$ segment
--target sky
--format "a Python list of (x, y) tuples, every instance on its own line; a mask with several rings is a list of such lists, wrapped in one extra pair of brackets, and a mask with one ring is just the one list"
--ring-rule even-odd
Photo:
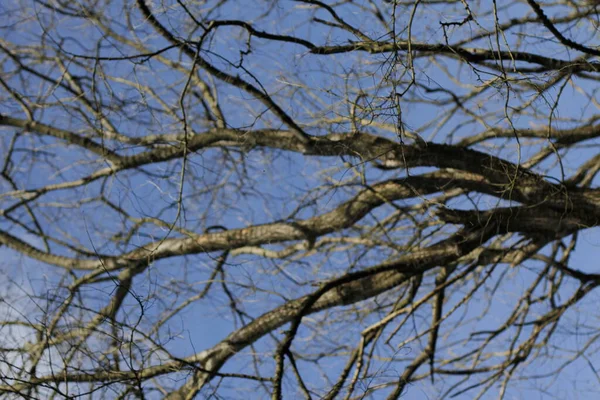
[[(184, 205), (179, 223), (198, 232), (216, 224), (232, 228), (288, 218), (305, 196), (314, 200), (312, 205), (295, 214), (301, 219), (332, 208), (357, 189), (355, 171), (361, 169), (358, 160), (323, 159), (307, 160), (297, 154), (267, 154), (258, 150), (243, 156), (231, 152), (225, 160), (221, 151), (211, 150), (189, 156), (187, 167), (189, 178), (184, 182)], [(175, 221), (181, 163), (173, 161), (144, 169), (155, 176), (137, 170), (75, 191), (60, 191), (44, 195), (37, 209), (54, 214), (48, 217), (48, 232), (60, 234), (66, 228), (76, 242), (102, 253), (126, 251), (165, 235), (165, 229), (146, 228), (125, 248), (105, 240), (108, 233), (114, 231), (116, 214), (92, 201), (73, 209), (54, 206), (94, 198), (102, 189), (107, 198), (137, 217), (155, 214), (168, 221)], [(268, 44), (253, 38), (251, 54), (243, 54), (244, 64), (254, 75), (237, 71), (245, 80), (257, 80), (302, 121), (307, 121), (318, 111), (323, 117), (334, 118), (345, 98), (344, 87), (351, 86), (377, 93), (385, 56), (337, 57), (314, 56), (292, 45)], [(303, 264), (279, 265), (248, 255), (238, 256), (227, 265), (228, 277), (245, 301), (239, 306), (252, 317), (285, 301), (271, 292), (277, 290), (288, 298), (300, 297), (313, 287), (300, 288), (277, 271), (285, 266), (286, 275), (300, 281), (316, 274), (329, 277), (340, 271), (356, 254), (341, 252), (325, 260), (313, 256)], [(198, 289), (212, 272), (215, 254), (157, 261), (136, 281), (135, 298), (129, 298), (125, 307), (137, 316), (136, 307), (144, 306), (144, 323), (150, 322), (179, 299), (161, 297), (175, 281), (183, 281)], [(228, 300), (221, 292), (204, 305), (186, 308), (169, 326), (167, 349), (178, 355), (188, 355), (216, 344), (241, 323), (228, 310)], [(36, 149), (50, 154), (46, 160), (51, 167), (30, 173), (31, 160), (25, 153), (16, 156), (21, 170), (16, 175), (27, 189), (76, 178), (100, 167), (88, 154), (57, 146), (58, 141), (29, 135), (20, 139), (20, 147)], [(151, 110), (159, 103), (124, 82), (97, 79), (104, 101), (132, 99), (132, 105), (109, 116), (118, 129), (128, 134), (141, 136), (153, 133), (176, 132), (181, 126), (169, 116)], [(26, 45), (51, 26), (45, 40), (61, 42), (65, 49), (77, 54), (90, 54), (102, 32), (93, 23), (74, 25), (69, 19), (53, 16), (31, 2), (24, 2), (41, 16), (42, 25), (33, 18), (10, 33), (4, 29), (5, 40)], [(353, 39), (352, 35), (306, 23), (311, 11), (290, 0), (274, 3), (277, 10), (259, 23), (264, 30), (298, 35), (320, 43), (343, 43)], [(138, 65), (127, 61), (101, 63), (102, 73), (155, 87), (158, 94), (175, 106), (185, 80), (160, 63), (151, 60)], [(49, 294), (60, 279), (55, 269), (24, 259), (4, 247), (0, 249), (0, 258), (7, 285), (27, 292)], [(597, 387), (597, 379), (583, 359), (561, 376), (561, 384), (542, 388), (529, 382), (519, 382), (510, 392), (514, 398), (574, 398), (574, 387), (583, 394)], [(275, 127), (272, 116), (257, 114), (257, 102), (237, 89), (222, 85), (219, 89), (219, 99), (232, 127)], [(533, 278), (526, 270), (539, 268), (539, 263), (529, 262), (522, 268), (507, 271), (498, 269), (495, 274), (508, 273), (494, 301), (484, 316), (477, 304), (469, 310), (469, 316), (479, 316), (475, 326), (487, 326), (508, 311), (511, 293), (519, 293)], [(234, 72), (231, 63), (239, 61), (245, 40), (238, 29), (221, 28), (210, 42), (211, 53), (205, 56), (216, 65)], [(407, 128), (417, 130), (427, 141), (446, 142), (447, 127), (438, 132), (428, 123), (437, 122), (439, 109), (426, 103), (412, 104), (406, 101), (402, 116)], [(68, 105), (77, 103), (73, 96), (58, 87), (47, 98), (66, 105), (39, 111), (44, 122), (80, 129), (87, 124)], [(571, 121), (559, 121), (556, 126), (564, 127), (596, 112), (576, 89), (567, 86), (555, 114)], [(436, 83), (441, 87), (453, 85), (452, 78), (473, 81), (473, 72), (446, 61), (451, 76), (444, 75), (442, 68), (419, 59), (415, 64), (419, 80)], [(571, 263), (583, 271), (595, 271), (600, 237), (596, 228), (583, 231)], [(103, 12), (130, 18), (134, 32), (149, 48), (157, 48), (166, 44), (135, 12), (127, 16), (118, 0)], [(265, 11), (268, 2), (258, 0), (255, 7), (247, 7), (247, 2), (230, 1), (213, 18), (255, 20)], [(414, 33), (437, 41), (441, 33), (437, 20), (460, 18), (460, 6), (449, 13), (430, 5), (431, 25), (416, 27)], [(341, 17), (374, 37), (385, 37), (357, 7), (342, 8)], [(165, 4), (159, 20), (183, 35), (187, 27), (178, 25), (183, 15), (174, 2)], [(91, 305), (104, 304), (115, 288), (110, 280), (90, 288)], [(409, 386), (407, 399), (432, 399), (438, 395), (425, 380)], [(504, 105), (505, 93), (500, 89), (489, 88), (484, 104), (478, 104), (480, 112)], [(245, 372), (252, 368), (246, 350), (225, 364), (223, 371)], [(99, 52), (104, 56), (118, 56), (131, 51), (107, 38)], [(41, 248), (42, 242), (5, 221), (0, 221), (0, 227)], [(597, 154), (594, 147), (566, 155), (565, 164), (576, 165), (579, 160)], [(367, 178), (370, 183), (405, 174), (398, 171), (383, 172), (369, 169)], [(301, 363), (311, 384), (325, 386), (314, 364)], [(356, 344), (358, 331), (340, 322), (339, 335)], [(503, 18), (520, 17), (526, 10), (525, 6), (502, 9)], [(294, 344), (311, 347), (309, 327), (302, 329)], [(188, 117), (194, 129), (202, 130), (198, 109), (191, 106)], [(541, 122), (534, 116), (520, 116), (518, 127), (530, 127)], [(482, 128), (470, 124), (456, 130), (455, 140)], [(0, 153), (4, 151), (14, 130), (2, 129)], [(361, 265), (372, 265), (390, 254), (370, 254)], [(217, 200), (201, 190), (215, 185), (223, 185)], [(345, 360), (341, 358), (329, 365), (327, 373), (334, 377)], [(20, 112), (15, 102), (0, 104), (1, 113)], [(515, 162), (518, 156), (513, 146), (498, 153)], [(398, 373), (393, 364), (381, 362), (380, 374)], [(267, 337), (257, 343), (256, 351), (268, 351), (272, 344)], [(39, 85), (39, 93), (51, 90), (38, 82), (18, 82), (15, 78), (14, 85)], [(578, 346), (579, 336), (568, 333), (559, 337)], [(559, 178), (559, 169), (549, 161), (547, 175)], [(497, 201), (480, 196), (478, 206), (494, 206)], [(365, 127), (379, 134), (394, 138), (394, 131)], [(21, 311), (35, 314), (35, 301), (30, 301)], [(375, 122), (393, 124), (391, 116), (379, 115)], [(592, 307), (597, 296), (591, 295), (579, 307)], [(68, 67), (74, 73), (86, 74), (72, 60)], [(572, 312), (567, 318), (588, 318), (585, 312)], [(459, 127), (464, 116), (458, 115), (448, 126)], [(396, 26), (405, 27), (408, 15), (400, 15)], [(308, 128), (313, 135), (323, 133), (321, 125)], [(121, 150), (133, 155), (142, 149), (132, 146)], [(551, 49), (554, 45), (539, 41), (531, 45)], [(0, 208), (6, 208), (13, 200), (0, 198)], [(536, 38), (507, 37), (509, 43)], [(382, 217), (391, 210), (383, 207), (374, 214)], [(410, 356), (411, 346), (395, 343)], [(238, 395), (240, 388), (233, 387), (223, 392)], [(382, 12), (388, 15), (391, 5), (380, 4)], [(128, 29), (123, 21), (114, 27), (124, 32)], [(551, 100), (559, 94), (553, 89), (545, 95)], [(260, 371), (272, 371), (272, 365), (260, 365)], [(0, 309), (3, 316), (15, 311), (7, 307)], [(176, 49), (164, 54), (177, 60)], [(352, 183), (355, 187), (339, 188), (341, 182)], [(16, 3), (2, 6), (5, 13), (14, 7)], [(491, 16), (485, 16), (480, 23), (494, 22)], [(302, 89), (304, 85), (318, 89), (310, 93)], [(182, 56), (179, 62), (188, 66), (191, 61)], [(469, 34), (467, 29), (455, 32), (456, 36)], [(497, 126), (506, 126), (507, 121), (498, 118)], [(0, 183), (2, 192), (9, 190), (6, 182)], [(463, 198), (455, 207), (468, 207)], [(47, 66), (55, 76), (59, 67)], [(472, 399), (471, 392), (456, 398)], [(570, 58), (564, 50), (555, 56)], [(597, 88), (584, 87), (593, 96)], [(540, 109), (549, 109), (540, 98)], [(324, 19), (328, 16), (321, 11), (316, 16)], [(414, 169), (411, 174), (421, 173), (425, 169)], [(328, 183), (316, 192), (310, 189)], [(340, 123), (339, 132), (348, 128)], [(353, 169), (342, 161), (357, 165)], [(10, 61), (3, 68), (11, 69)]]

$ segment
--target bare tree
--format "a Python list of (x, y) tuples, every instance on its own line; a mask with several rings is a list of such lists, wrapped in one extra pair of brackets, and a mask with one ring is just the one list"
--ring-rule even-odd
[(0, 302), (0, 392), (3, 398), (157, 398), (458, 399), (501, 398), (589, 398), (600, 391), (598, 272), (600, 89), (600, 5), (595, 1), (355, 0), (162, 0), (4, 0), (0, 5), (0, 247), (2, 286)]

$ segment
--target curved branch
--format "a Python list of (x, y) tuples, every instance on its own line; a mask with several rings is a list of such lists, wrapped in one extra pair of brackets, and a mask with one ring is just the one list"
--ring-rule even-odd
[(292, 131), (301, 142), (306, 142), (309, 140), (307, 135), (301, 127), (285, 112), (274, 102), (270, 96), (239, 77), (230, 75), (216, 68), (198, 54), (186, 44), (179, 40), (156, 19), (146, 4), (144, 0), (137, 0), (138, 7), (146, 19), (165, 39), (174, 44), (181, 46), (182, 50), (192, 59), (196, 60), (197, 65), (204, 69), (223, 82), (230, 84), (243, 90), (252, 95), (264, 104), (267, 108), (281, 119)]

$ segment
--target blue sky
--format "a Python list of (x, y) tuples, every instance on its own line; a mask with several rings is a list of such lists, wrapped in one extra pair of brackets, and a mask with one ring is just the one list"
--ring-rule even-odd
[[(228, 229), (288, 218), (302, 200), (314, 199), (310, 206), (295, 214), (300, 219), (330, 210), (359, 189), (355, 171), (362, 169), (358, 159), (345, 160), (358, 166), (351, 168), (340, 159), (306, 159), (296, 154), (273, 154), (258, 149), (243, 155), (212, 150), (189, 156), (184, 191), (184, 207), (178, 224), (199, 233), (211, 225), (225, 225)], [(253, 38), (251, 54), (244, 54), (244, 64), (254, 76), (234, 69), (227, 61), (237, 63), (246, 41), (238, 28), (220, 28), (210, 43), (211, 54), (205, 54), (211, 62), (252, 82), (255, 76), (285, 109), (305, 123), (316, 114), (332, 119), (344, 108), (339, 104), (358, 93), (357, 87), (382, 97), (374, 102), (384, 104), (385, 90), (377, 91), (387, 55), (315, 56), (296, 46), (272, 44)], [(36, 206), (40, 213), (50, 213), (47, 231), (56, 234), (69, 233), (73, 242), (102, 253), (123, 252), (166, 235), (164, 228), (146, 227), (125, 248), (106, 239), (115, 231), (117, 214), (97, 201), (78, 206), (76, 210), (54, 206), (93, 198), (101, 193), (135, 217), (158, 216), (166, 221), (175, 220), (181, 163), (177, 161), (144, 168), (149, 173), (134, 171), (72, 191), (58, 191), (45, 195)], [(315, 255), (296, 263), (266, 260), (246, 254), (228, 260), (228, 281), (243, 301), (239, 308), (255, 317), (290, 298), (294, 298), (313, 290), (311, 286), (299, 287), (279, 272), (280, 267), (296, 280), (331, 277), (357, 257), (355, 251), (340, 252), (327, 258)], [(143, 323), (150, 323), (166, 309), (183, 300), (172, 297), (170, 284), (184, 282), (197, 291), (211, 274), (218, 253), (157, 261), (146, 273), (136, 279), (135, 298), (129, 298), (125, 307), (137, 316), (140, 302), (145, 306)], [(176, 355), (188, 355), (212, 346), (241, 324), (229, 311), (229, 300), (223, 292), (215, 292), (206, 303), (187, 308), (165, 328), (166, 347)], [(21, 147), (48, 151), (47, 161), (54, 166), (32, 172), (26, 168), (32, 161), (26, 153), (14, 157), (22, 162), (22, 172), (15, 174), (26, 189), (74, 179), (101, 167), (101, 163), (89, 162), (90, 155), (67, 147), (52, 139), (27, 136), (18, 140)], [(179, 131), (181, 125), (170, 116), (149, 110), (159, 102), (122, 82), (98, 79), (104, 101), (131, 100), (134, 104), (123, 111), (108, 114), (117, 129), (132, 136)], [(292, 33), (317, 43), (345, 43), (356, 38), (349, 34), (305, 22), (311, 11), (292, 1), (280, 1), (270, 16), (260, 21), (261, 29), (282, 34)], [(186, 77), (155, 60), (138, 65), (126, 61), (101, 63), (103, 73), (157, 88), (159, 95), (175, 108)], [(509, 310), (511, 296), (522, 291), (533, 278), (527, 271), (541, 268), (533, 261), (511, 270), (501, 264), (493, 274), (508, 274), (485, 315), (479, 316), (488, 299), (480, 298), (464, 315), (451, 318), (474, 318), (472, 327), (490, 326)], [(440, 122), (440, 107), (423, 102), (410, 104), (410, 96), (403, 107), (403, 122), (428, 140), (446, 143), (451, 128), (456, 128), (454, 141), (484, 129), (473, 122), (463, 126), (465, 113), (456, 114), (437, 132), (433, 123)], [(573, 398), (575, 386), (582, 394), (598, 386), (595, 375), (582, 359), (561, 376), (559, 383), (545, 389), (531, 382), (520, 382), (509, 392), (516, 398), (564, 398)], [(246, 94), (226, 85), (219, 85), (219, 99), (232, 127), (281, 127), (280, 123)], [(3, 272), (30, 292), (46, 293), (61, 279), (54, 268), (23, 260), (5, 247), (0, 248)], [(594, 97), (597, 89), (591, 82), (574, 80), (574, 84), (566, 86), (555, 112), (554, 127), (567, 128), (598, 111), (573, 86), (581, 86)], [(65, 49), (78, 54), (96, 51), (83, 43), (95, 43), (102, 34), (92, 23), (79, 25), (47, 15), (46, 24), (57, 23), (60, 27), (48, 36), (48, 40), (64, 39)], [(450, 76), (426, 59), (415, 60), (418, 81), (463, 92), (450, 78), (477, 85), (474, 72), (449, 60), (443, 60)], [(59, 87), (46, 97), (66, 105), (39, 111), (41, 121), (80, 130), (88, 124), (68, 106), (75, 99)], [(583, 231), (571, 263), (582, 271), (595, 271), (600, 237), (596, 228)], [(437, 21), (461, 19), (461, 5), (451, 11), (433, 6), (423, 6), (433, 23), (414, 27), (413, 36), (437, 42), (443, 33)], [(506, 36), (510, 46), (525, 40), (529, 46), (565, 59), (573, 57), (549, 41), (547, 32)], [(230, 2), (212, 17), (253, 20), (263, 13), (267, 2), (256, 2), (256, 8), (239, 1)], [(369, 16), (350, 6), (340, 9), (342, 18), (374, 37), (385, 37), (385, 32)], [(490, 86), (479, 104), (468, 104), (481, 114), (504, 106), (506, 90)], [(136, 33), (150, 49), (166, 44), (134, 11), (132, 21)], [(183, 15), (173, 1), (170, 10), (160, 14), (161, 22), (185, 36), (187, 26), (177, 26)], [(356, 345), (360, 334), (353, 321), (343, 321), (333, 327), (346, 344)], [(115, 288), (110, 281), (90, 287), (90, 305), (104, 304)], [(410, 386), (407, 396), (412, 399), (436, 398), (436, 393), (425, 380)], [(25, 26), (31, 35), (7, 34), (6, 40), (26, 44), (42, 32), (34, 19)], [(228, 362), (222, 371), (252, 371), (248, 355), (243, 352)], [(598, 153), (594, 146), (566, 155), (562, 161), (571, 167)], [(300, 363), (307, 380), (318, 387), (327, 388), (314, 363)], [(106, 38), (101, 52), (105, 57), (129, 54), (133, 51)], [(307, 318), (294, 346), (309, 348), (313, 318)], [(538, 115), (523, 115), (513, 121), (520, 128), (539, 126), (548, 122)], [(188, 115), (192, 128), (202, 131), (201, 112), (190, 97)], [(381, 172), (368, 168), (368, 183), (405, 175), (404, 171)], [(358, 265), (369, 266), (391, 255), (389, 250), (368, 252)], [(2, 220), (0, 227), (41, 248), (42, 244), (13, 225)], [(547, 113), (559, 92), (553, 88), (534, 104)], [(590, 295), (569, 318), (586, 318), (585, 306), (594, 309), (596, 295)], [(382, 376), (398, 373), (397, 363), (381, 362), (376, 369)], [(527, 9), (522, 5), (501, 10), (502, 19), (521, 16)], [(581, 346), (580, 334), (556, 335), (568, 346)], [(335, 377), (346, 358), (334, 359), (324, 372)], [(516, 162), (518, 154), (512, 145), (494, 153)], [(479, 208), (494, 207), (498, 200), (479, 195), (476, 199)], [(374, 124), (363, 129), (392, 138), (395, 133)], [(547, 176), (561, 177), (552, 157), (545, 163)], [(272, 339), (264, 338), (255, 345), (258, 352), (272, 350)], [(4, 102), (0, 107), (1, 113), (20, 113), (16, 103)], [(458, 40), (476, 27), (471, 25), (453, 32), (450, 40)], [(374, 217), (384, 218), (392, 209), (384, 206), (364, 221), (372, 223)], [(190, 61), (172, 49), (164, 55), (190, 66)], [(12, 131), (5, 129), (1, 137), (0, 153), (6, 150)], [(420, 99), (441, 99), (443, 95), (415, 90)], [(29, 83), (41, 93), (50, 91), (49, 85), (33, 80)], [(373, 121), (380, 124), (394, 124), (392, 116), (378, 115)], [(117, 17), (122, 15), (120, 2), (105, 11)], [(490, 122), (506, 128), (508, 121), (500, 114)], [(202, 189), (220, 184), (217, 199)], [(406, 24), (408, 15), (400, 15), (396, 21), (399, 32)], [(306, 128), (312, 134), (323, 134), (323, 125)], [(491, 14), (478, 21), (486, 27), (494, 23)], [(233, 387), (223, 393), (236, 397), (243, 388)], [(86, 73), (72, 62), (68, 67), (73, 74)], [(400, 347), (399, 354), (410, 357), (411, 345)], [(471, 206), (463, 197), (453, 204), (458, 208)], [(124, 153), (134, 154), (142, 149), (134, 147), (120, 149)], [(13, 199), (0, 199), (0, 208), (7, 208)], [(344, 133), (349, 125), (340, 123), (333, 129)], [(255, 367), (263, 371), (272, 371), (272, 363)], [(33, 302), (22, 308), (35, 315)], [(391, 5), (381, 5), (382, 13), (389, 15)], [(472, 399), (474, 394), (469, 392), (456, 398)], [(361, 327), (378, 320), (374, 314)], [(10, 190), (5, 182), (0, 183), (2, 192)], [(69, 254), (67, 249), (56, 247), (56, 252)], [(531, 145), (530, 149), (539, 149), (543, 142)], [(317, 17), (327, 19), (326, 13), (317, 12)], [(327, 347), (327, 337), (317, 342)], [(127, 30), (125, 25), (114, 25), (116, 29)], [(535, 366), (538, 372), (551, 366)], [(61, 74), (55, 65), (52, 76)], [(14, 79), (14, 85), (27, 85)], [(499, 139), (494, 146), (507, 143)], [(521, 157), (534, 153), (528, 149)], [(337, 187), (344, 181), (349, 187)]]

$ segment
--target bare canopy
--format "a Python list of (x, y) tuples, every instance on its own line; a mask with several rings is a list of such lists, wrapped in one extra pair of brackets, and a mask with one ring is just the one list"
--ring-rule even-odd
[(597, 305), (600, 272), (597, 268), (600, 216), (600, 122), (600, 5), (597, 1), (315, 0), (134, 0), (4, 0), (0, 6), (0, 341), (0, 392), (2, 398), (190, 399), (195, 398), (450, 399), (599, 396), (600, 315)]

